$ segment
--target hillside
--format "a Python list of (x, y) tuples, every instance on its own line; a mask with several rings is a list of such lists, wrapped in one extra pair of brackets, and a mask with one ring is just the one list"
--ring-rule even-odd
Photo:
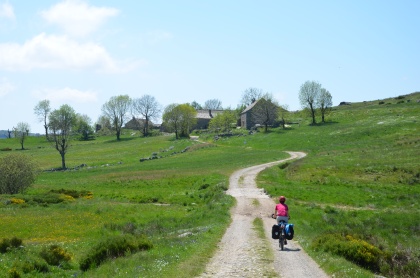
[[(74, 141), (66, 156), (66, 164), (74, 170), (64, 172), (44, 171), (61, 166), (60, 156), (43, 137), (30, 137), (25, 145), (26, 151), (17, 151), (19, 144), (13, 139), (0, 140), (0, 149), (9, 148), (13, 151), (0, 151), (0, 159), (12, 153), (22, 153), (32, 158), (43, 171), (29, 192), (12, 196), (0, 195), (0, 209), (2, 216), (0, 227), (0, 238), (18, 237), (23, 240), (24, 252), (8, 252), (4, 254), (0, 272), (6, 273), (14, 268), (22, 274), (28, 268), (32, 274), (41, 259), (38, 255), (47, 245), (58, 244), (71, 254), (71, 261), (63, 268), (48, 264), (47, 269), (51, 275), (85, 275), (89, 277), (102, 277), (113, 272), (114, 276), (173, 277), (193, 277), (200, 274), (230, 221), (229, 210), (233, 204), (233, 199), (223, 193), (227, 188), (228, 176), (238, 169), (286, 158), (284, 151), (303, 151), (308, 154), (304, 159), (265, 170), (258, 178), (258, 184), (272, 196), (287, 195), (296, 228), (296, 239), (318, 262), (327, 273), (336, 277), (371, 277), (375, 272), (387, 276), (407, 277), (419, 274), (419, 251), (413, 248), (420, 239), (419, 170), (420, 116), (420, 92), (401, 97), (357, 103), (335, 107), (326, 117), (327, 122), (311, 126), (308, 117), (301, 112), (289, 114), (290, 121), (300, 123), (284, 130), (280, 128), (250, 135), (246, 132), (214, 141), (212, 134), (200, 134), (200, 139), (208, 143), (188, 140), (176, 140), (171, 136), (143, 138), (125, 131), (119, 143), (112, 137), (99, 137), (91, 142)], [(107, 260), (86, 272), (80, 269), (80, 264), (104, 242), (112, 242), (117, 235), (131, 240), (145, 237), (154, 246), (150, 250), (130, 253), (112, 260)], [(23, 257), (28, 263), (27, 268), (14, 262)], [(365, 252), (363, 256), (355, 257), (357, 250)], [(154, 156), (159, 159), (138, 161)]]

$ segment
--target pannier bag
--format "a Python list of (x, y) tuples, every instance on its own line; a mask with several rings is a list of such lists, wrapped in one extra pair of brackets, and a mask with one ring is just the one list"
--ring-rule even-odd
[(275, 239), (279, 239), (280, 233), (280, 228), (276, 223), (274, 226), (273, 224), (272, 231), (272, 238)]
[(293, 239), (294, 233), (294, 224), (287, 224), (285, 227), (285, 236), (287, 240), (289, 240)]

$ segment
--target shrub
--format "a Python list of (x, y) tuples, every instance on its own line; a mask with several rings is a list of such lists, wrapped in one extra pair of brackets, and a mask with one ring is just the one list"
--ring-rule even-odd
[(355, 238), (351, 235), (343, 236), (339, 234), (329, 234), (319, 237), (314, 240), (313, 247), (316, 249), (326, 251), (343, 257), (350, 261), (355, 263), (362, 267), (375, 271), (379, 270), (380, 261), (385, 255), (383, 251), (369, 243), (363, 240)]
[(45, 247), (41, 250), (40, 255), (49, 265), (57, 266), (67, 262), (71, 260), (71, 255), (65, 250), (61, 247), (55, 244)]
[(22, 240), (16, 237), (14, 237), (10, 239), (5, 238), (4, 237), (0, 243), (0, 253), (5, 253), (13, 248), (17, 248), (21, 246), (22, 244)]
[(17, 198), (11, 198), (10, 201), (10, 203), (15, 204), (21, 204), (25, 203), (25, 200)]
[(123, 235), (113, 236), (102, 241), (92, 248), (85, 257), (81, 259), (80, 264), (80, 268), (82, 271), (86, 271), (91, 268), (98, 266), (108, 259), (112, 258), (125, 256), (127, 254), (134, 253), (138, 251), (147, 250), (152, 249), (152, 243), (144, 237), (135, 237), (127, 234)]
[(20, 269), (21, 269), (23, 273), (27, 273), (36, 272), (45, 273), (49, 272), (49, 268), (47, 263), (41, 259), (39, 258), (28, 258), (23, 261), (20, 261), (15, 264), (15, 268)]
[(12, 194), (23, 193), (26, 189), (32, 185), (36, 178), (37, 173), (37, 169), (35, 165), (29, 157), (22, 154), (10, 154), (0, 159), (0, 176), (2, 177), (0, 180), (0, 194)]

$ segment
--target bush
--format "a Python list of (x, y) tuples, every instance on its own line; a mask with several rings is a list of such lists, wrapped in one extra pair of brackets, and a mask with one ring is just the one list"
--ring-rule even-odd
[(22, 244), (22, 240), (16, 237), (14, 237), (10, 239), (5, 238), (4, 237), (0, 243), (0, 253), (5, 253), (13, 248), (17, 248), (21, 246)]
[(343, 257), (350, 261), (354, 262), (360, 266), (373, 271), (379, 271), (380, 267), (380, 262), (385, 255), (383, 251), (369, 243), (361, 239), (357, 239), (350, 235), (344, 236), (340, 234), (328, 234), (320, 237), (314, 240), (313, 247), (316, 249), (326, 251)]
[(61, 247), (55, 244), (54, 244), (47, 247), (44, 247), (40, 253), (40, 255), (49, 265), (58, 266), (71, 260), (71, 255), (65, 250)]
[(47, 263), (41, 259), (39, 258), (27, 258), (26, 260), (20, 261), (15, 264), (15, 269), (20, 269), (24, 273), (38, 272), (39, 273), (45, 273), (49, 272), (49, 268)]
[(2, 177), (0, 180), (0, 194), (12, 194), (23, 193), (26, 189), (32, 185), (36, 178), (37, 173), (37, 169), (35, 165), (29, 157), (22, 154), (10, 154), (0, 159), (0, 176)]
[(133, 253), (144, 250), (148, 250), (152, 248), (152, 243), (144, 237), (136, 237), (129, 235), (120, 235), (118, 236), (113, 236), (102, 241), (92, 248), (85, 257), (81, 259), (80, 264), (80, 268), (82, 271), (86, 271), (91, 268), (96, 267), (103, 263), (105, 261), (111, 258), (121, 257), (127, 254)]

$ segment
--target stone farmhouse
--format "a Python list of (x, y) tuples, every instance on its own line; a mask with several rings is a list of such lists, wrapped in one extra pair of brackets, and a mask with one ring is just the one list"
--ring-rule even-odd
[[(260, 99), (255, 101), (241, 112), (241, 116), (240, 123), (241, 128), (244, 128), (248, 130), (253, 128), (257, 125), (262, 124), (257, 118), (255, 115), (255, 111), (258, 109), (260, 105), (264, 105), (267, 104), (267, 100), (263, 98)], [(275, 120), (273, 120), (273, 121), (269, 123), (269, 125), (273, 125), (275, 124)], [(269, 102), (268, 101), (269, 105), (276, 105)]]
[(196, 116), (197, 120), (196, 127), (195, 125), (194, 129), (207, 129), (209, 125), (210, 120), (215, 117), (215, 116), (224, 112), (226, 110), (218, 110), (204, 109), (200, 109), (198, 111), (197, 109), (197, 114)]

